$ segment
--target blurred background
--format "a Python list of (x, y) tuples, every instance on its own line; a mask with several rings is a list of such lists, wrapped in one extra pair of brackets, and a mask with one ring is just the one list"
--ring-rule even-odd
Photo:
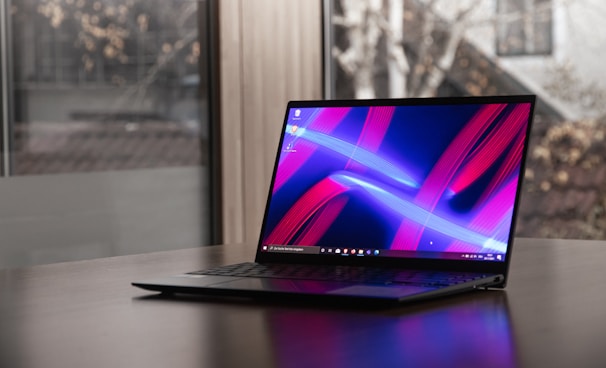
[(326, 66), (325, 94), (333, 98), (368, 98), (524, 94), (536, 94), (539, 102), (536, 110), (517, 231), (519, 236), (537, 237), (606, 239), (606, 80), (600, 77), (606, 72), (603, 61), (606, 57), (606, 36), (596, 31), (606, 20), (606, 3), (598, 0), (465, 0), (459, 1), (433, 0), (378, 0), (360, 1), (337, 0), (325, 2)]
[(220, 243), (246, 242), (254, 246), (262, 219), (284, 108), (288, 99), (415, 97), (511, 94), (537, 94), (538, 100), (517, 230), (518, 236), (559, 238), (606, 239), (606, 84), (605, 75), (606, 35), (598, 31), (606, 19), (606, 3), (597, 0), (23, 0), (0, 0), (0, 101), (1, 123), (0, 234), (0, 268), (165, 250)]
[(208, 22), (204, 4), (196, 1), (130, 0), (120, 1), (62, 0), (14, 0), (10, 7), (10, 54), (12, 65), (12, 156), (8, 165), (12, 174), (23, 175), (207, 164), (208, 124), (208, 78), (207, 67), (208, 49), (206, 43)]

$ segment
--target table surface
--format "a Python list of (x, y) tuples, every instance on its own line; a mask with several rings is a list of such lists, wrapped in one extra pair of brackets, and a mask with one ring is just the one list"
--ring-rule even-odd
[(603, 367), (606, 360), (606, 297), (602, 273), (606, 259), (606, 242), (538, 239), (516, 239), (509, 283), (505, 291), (480, 291), (387, 309), (369, 309), (274, 302), (222, 301), (194, 297), (171, 299), (129, 286), (131, 281), (252, 259), (253, 246), (225, 245), (5, 270), (0, 270), (0, 367), (356, 367), (424, 366), (473, 367)]

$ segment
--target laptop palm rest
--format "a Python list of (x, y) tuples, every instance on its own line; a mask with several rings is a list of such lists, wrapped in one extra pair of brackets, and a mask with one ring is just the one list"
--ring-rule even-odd
[(436, 288), (407, 285), (394, 285), (384, 286), (378, 285), (356, 284), (326, 281), (295, 280), (281, 279), (253, 278), (241, 278), (233, 281), (223, 282), (209, 286), (213, 288), (240, 290), (249, 290), (263, 292), (275, 292), (305, 294), (324, 294), (343, 295), (367, 297), (392, 298), (399, 298), (410, 295), (427, 292)]

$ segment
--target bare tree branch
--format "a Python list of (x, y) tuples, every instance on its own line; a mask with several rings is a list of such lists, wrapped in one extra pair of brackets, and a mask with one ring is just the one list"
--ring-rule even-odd
[(447, 72), (451, 67), (454, 61), (458, 47), (468, 26), (468, 21), (473, 11), (478, 8), (480, 0), (476, 0), (467, 8), (459, 12), (450, 28), (452, 30), (448, 35), (447, 41), (440, 58), (436, 61), (434, 66), (428, 74), (424, 85), (419, 92), (419, 97), (425, 97), (434, 96), (439, 86), (443, 81)]

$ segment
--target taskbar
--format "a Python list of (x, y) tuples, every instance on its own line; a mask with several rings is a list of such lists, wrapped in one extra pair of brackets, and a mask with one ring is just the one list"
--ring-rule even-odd
[(500, 262), (505, 261), (505, 255), (502, 253), (490, 253), (486, 252), (478, 253), (444, 252), (414, 251), (367, 248), (332, 247), (310, 246), (282, 245), (262, 245), (262, 252), (277, 253), (304, 254), (314, 254), (353, 257), (378, 257), (401, 258), (418, 258), (437, 259), (460, 260), (483, 261), (495, 261)]

